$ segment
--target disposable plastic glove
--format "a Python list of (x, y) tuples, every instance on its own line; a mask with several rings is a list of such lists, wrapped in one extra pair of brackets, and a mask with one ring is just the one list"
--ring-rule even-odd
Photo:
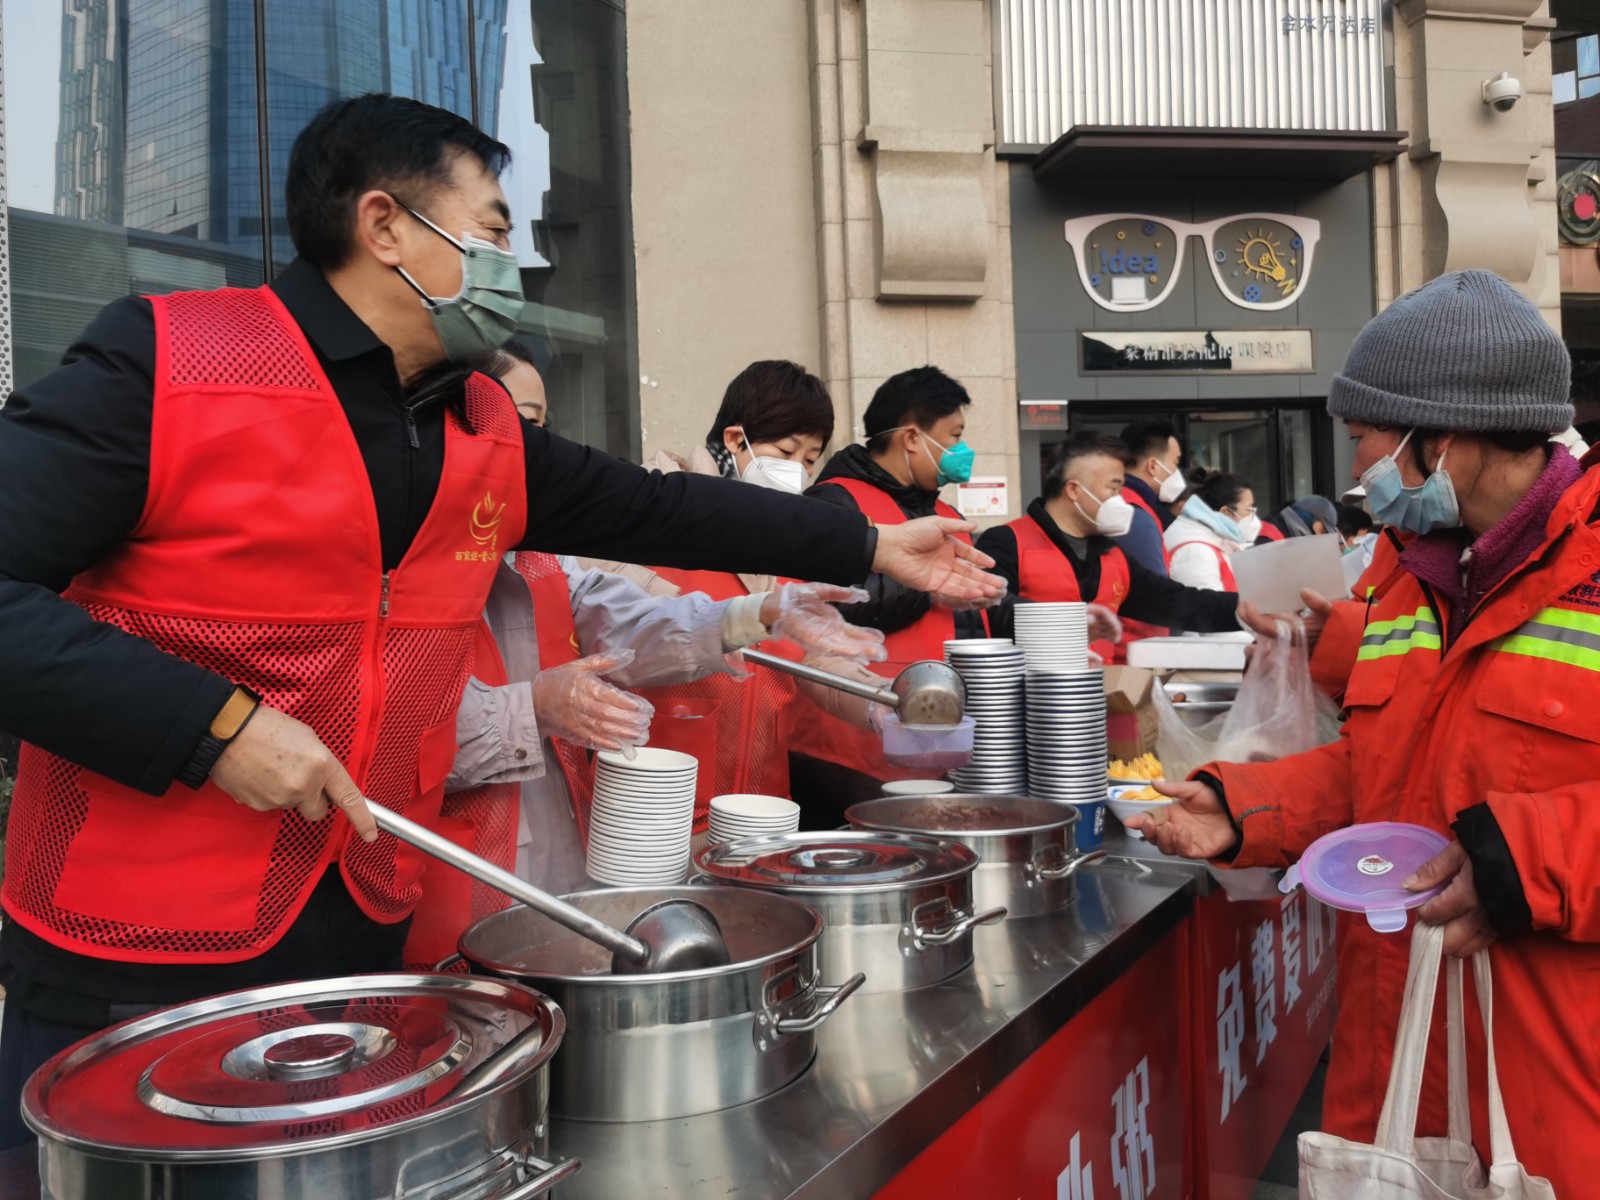
[(1103, 641), (1115, 644), (1121, 642), (1123, 635), (1123, 628), (1119, 618), (1111, 609), (1100, 605), (1088, 604), (1086, 610), (1089, 638), (1090, 642)]
[(860, 589), (817, 583), (787, 583), (778, 587), (763, 606), (762, 619), (776, 637), (795, 642), (810, 656), (848, 659), (858, 662), (883, 661), (886, 656), (883, 632), (848, 624), (834, 606), (841, 603), (862, 603), (869, 595)]
[(555, 668), (539, 671), (532, 684), (535, 713), (542, 735), (559, 737), (585, 748), (630, 753), (648, 740), (649, 726), (655, 710), (649, 702), (602, 679), (602, 674), (630, 665), (635, 655), (630, 648), (609, 653), (594, 655)]

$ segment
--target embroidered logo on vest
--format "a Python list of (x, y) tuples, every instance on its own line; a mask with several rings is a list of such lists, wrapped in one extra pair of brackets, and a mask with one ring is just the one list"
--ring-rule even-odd
[(491, 493), (487, 493), (475, 506), (470, 516), (469, 531), (472, 541), (484, 549), (478, 550), (457, 551), (455, 557), (457, 561), (494, 561), (498, 559), (497, 539), (500, 524), (507, 506), (504, 501), (496, 505)]
[(1578, 584), (1567, 592), (1561, 599), (1564, 603), (1591, 609), (1600, 609), (1600, 573), (1587, 582)]

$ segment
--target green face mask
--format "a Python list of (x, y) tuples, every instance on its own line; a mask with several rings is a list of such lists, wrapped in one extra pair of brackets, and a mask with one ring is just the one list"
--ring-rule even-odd
[(431, 297), (403, 268), (395, 267), (399, 274), (416, 291), (427, 308), (448, 360), (457, 362), (470, 361), (503, 345), (516, 333), (524, 302), (519, 269), (515, 256), (489, 242), (465, 235), (458, 241), (428, 219), (402, 204), (407, 212), (458, 249), (463, 255), (463, 279), (461, 291), (454, 297)]

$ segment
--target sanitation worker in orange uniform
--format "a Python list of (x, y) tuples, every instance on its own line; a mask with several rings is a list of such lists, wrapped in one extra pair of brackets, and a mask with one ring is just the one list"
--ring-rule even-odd
[[(1444, 891), (1416, 911), (1421, 921), (1444, 926), (1446, 951), (1460, 956), (1488, 946), (1493, 972), (1499, 1075), (1516, 1149), (1528, 1172), (1548, 1178), (1559, 1197), (1588, 1197), (1600, 1186), (1600, 747), (1600, 468), (1585, 469), (1549, 437), (1571, 423), (1568, 352), (1534, 306), (1495, 274), (1468, 270), (1444, 276), (1396, 301), (1361, 332), (1330, 394), (1329, 410), (1347, 423), (1374, 517), (1411, 535), (1402, 550), (1375, 558), (1365, 627), (1344, 699), (1349, 719), (1336, 743), (1268, 764), (1214, 764), (1162, 789), (1180, 800), (1158, 820), (1136, 819), (1162, 850), (1242, 866), (1287, 866), (1321, 835), (1350, 824), (1393, 821), (1422, 824), (1453, 838), (1449, 847), (1403, 884), (1415, 891), (1443, 883)], [(1324, 1102), (1324, 1128), (1346, 1138), (1371, 1143), (1386, 1090), (1408, 960), (1410, 933), (1378, 934), (1359, 916), (1341, 914), (1338, 947), (1339, 1012)], [(1445, 1134), (1444, 1029), (1434, 1028), (1418, 1135)], [(1473, 1080), (1472, 1127), (1477, 1150), (1489, 1162), (1488, 1124), (1481, 1072)], [(1476, 1005), (1468, 998), (1468, 1062), (1482, 1064), (1485, 1048)]]

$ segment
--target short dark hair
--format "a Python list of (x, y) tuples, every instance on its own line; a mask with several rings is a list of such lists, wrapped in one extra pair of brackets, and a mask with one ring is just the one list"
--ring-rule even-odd
[(836, 425), (832, 398), (823, 382), (800, 365), (787, 360), (762, 360), (751, 363), (729, 383), (706, 439), (709, 446), (722, 447), (724, 431), (731, 426), (742, 427), (747, 442), (771, 442), (798, 435), (817, 435), (827, 446)]
[(1243, 477), (1232, 473), (1197, 469), (1188, 472), (1188, 479), (1194, 486), (1194, 494), (1205, 504), (1214, 511), (1236, 506), (1244, 491), (1253, 490)]
[(1373, 528), (1374, 524), (1372, 517), (1362, 508), (1351, 505), (1338, 505), (1336, 526), (1340, 535), (1347, 538), (1363, 533)]
[(332, 102), (319, 111), (298, 135), (290, 153), (285, 187), (288, 229), (297, 254), (324, 272), (345, 264), (351, 253), (356, 201), (367, 191), (381, 189), (404, 193), (404, 203), (419, 205), (439, 187), (449, 183), (454, 154), (469, 153), (497, 177), (510, 161), (510, 149), (459, 115), (416, 100), (378, 92)]
[(869, 451), (880, 451), (886, 446), (888, 432), (910, 425), (926, 428), (972, 402), (970, 396), (960, 383), (936, 367), (929, 365), (901, 372), (891, 377), (878, 387), (863, 416), (863, 424)]
[(1160, 455), (1166, 451), (1170, 441), (1178, 439), (1177, 429), (1170, 421), (1158, 420), (1131, 423), (1122, 430), (1120, 437), (1135, 463), (1149, 457)]
[(1071, 435), (1054, 449), (1048, 464), (1044, 482), (1044, 496), (1049, 501), (1060, 496), (1064, 490), (1069, 464), (1080, 458), (1096, 456), (1110, 457), (1127, 466), (1129, 457), (1126, 445), (1116, 438), (1095, 431), (1081, 431)]
[(497, 380), (502, 380), (518, 361), (531, 366), (538, 372), (539, 367), (531, 349), (517, 339), (513, 339), (471, 363), (473, 369), (489, 375)]

